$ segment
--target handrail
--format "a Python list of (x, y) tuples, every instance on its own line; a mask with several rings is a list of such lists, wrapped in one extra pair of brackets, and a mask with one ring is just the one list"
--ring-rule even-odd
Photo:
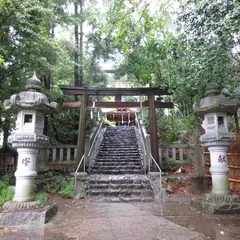
[[(152, 160), (157, 167), (160, 173), (160, 197), (162, 197), (162, 175), (161, 177), (162, 173), (162, 170), (161, 169), (154, 158), (153, 157), (151, 153), (148, 153), (147, 156), (150, 156)], [(148, 173), (150, 176), (150, 161), (148, 157), (148, 165), (149, 169), (147, 170), (149, 170)]]
[(102, 122), (100, 124), (96, 134), (95, 133), (94, 139), (92, 143), (89, 151), (87, 157), (89, 157), (92, 151), (93, 147), (95, 144), (97, 137), (98, 136), (100, 131), (101, 131), (103, 123), (103, 119)]
[[(135, 113), (136, 124), (136, 128), (137, 127), (140, 138), (139, 140), (140, 142), (143, 155), (144, 159), (147, 156), (147, 150), (146, 152), (145, 142), (143, 138), (141, 126), (138, 118), (137, 113)], [(146, 175), (146, 167), (147, 169), (146, 163), (146, 159), (143, 160), (143, 164), (145, 165), (143, 165), (145, 173)]]
[[(84, 154), (81, 159), (78, 165), (74, 174), (75, 174), (75, 192), (76, 190), (77, 174), (80, 167), (83, 161), (83, 171), (85, 174), (86, 163), (85, 154)], [(98, 135), (101, 128), (102, 128), (103, 120), (99, 126), (97, 133), (95, 135), (94, 139), (92, 143), (89, 151), (87, 157), (89, 157), (92, 151), (93, 147), (94, 146)]]
[(144, 154), (148, 154), (147, 153), (144, 141), (143, 142), (143, 138), (141, 128), (137, 114), (135, 112), (135, 116), (136, 122), (137, 123), (140, 134), (141, 139), (143, 144), (143, 148)]
[(81, 159), (75, 172), (75, 188), (74, 188), (76, 192), (76, 187), (77, 177), (77, 173), (82, 163), (83, 162), (84, 162), (83, 169), (84, 174), (85, 172), (85, 155), (84, 153)]

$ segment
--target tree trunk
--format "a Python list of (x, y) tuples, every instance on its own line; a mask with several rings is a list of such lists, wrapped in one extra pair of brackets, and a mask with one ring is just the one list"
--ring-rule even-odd
[(234, 115), (234, 118), (236, 127), (236, 131), (238, 134), (239, 130), (239, 120), (238, 113), (238, 109), (237, 109)]
[(80, 13), (81, 17), (80, 30), (80, 43), (79, 47), (80, 53), (80, 61), (79, 78), (79, 86), (82, 87), (83, 85), (83, 22), (82, 18), (83, 14), (83, 0), (80, 0)]
[(8, 137), (10, 134), (9, 129), (10, 131), (10, 120), (7, 118), (6, 118), (3, 123), (3, 145), (7, 143), (8, 141)]
[[(80, 85), (79, 82), (79, 69), (78, 64), (79, 66), (79, 27), (78, 23), (75, 23), (75, 45), (74, 62), (75, 60), (74, 69), (74, 84), (75, 86), (79, 86)], [(75, 16), (77, 19), (78, 11), (78, 5), (75, 1), (74, 6), (75, 12)]]

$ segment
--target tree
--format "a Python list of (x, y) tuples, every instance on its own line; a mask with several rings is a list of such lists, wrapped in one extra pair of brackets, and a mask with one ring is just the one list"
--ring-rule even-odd
[[(21, 91), (24, 87), (26, 83), (26, 77), (32, 75), (35, 70), (40, 75), (44, 75), (48, 72), (51, 65), (50, 57), (54, 56), (54, 52), (57, 52), (58, 47), (49, 36), (48, 31), (48, 25), (50, 17), (53, 13), (52, 9), (49, 8), (49, 4), (54, 4), (54, 1), (40, 1), (36, 0), (32, 1), (27, 0), (23, 1), (15, 0), (17, 1), (3, 0), (0, 3), (0, 29), (1, 33), (0, 42), (0, 57), (1, 61), (0, 70), (0, 88), (1, 102), (14, 93)], [(3, 124), (3, 126), (9, 126), (9, 124)], [(4, 133), (9, 132), (5, 128)]]
[[(184, 34), (183, 42), (184, 40), (185, 52), (189, 55), (180, 56), (181, 60), (185, 63), (190, 70), (187, 77), (193, 89), (197, 87), (200, 91), (199, 97), (203, 97), (203, 90), (207, 82), (216, 82), (229, 93), (229, 96), (231, 96), (238, 100), (240, 96), (236, 96), (236, 89), (239, 89), (240, 51), (239, 53), (240, 36), (239, 31), (240, 17), (240, 4), (238, 0), (224, 1), (210, 1), (202, 0), (197, 2), (189, 0), (183, 3), (181, 7), (182, 12), (179, 15), (179, 31)], [(238, 125), (238, 121), (237, 116), (235, 116), (236, 126)]]

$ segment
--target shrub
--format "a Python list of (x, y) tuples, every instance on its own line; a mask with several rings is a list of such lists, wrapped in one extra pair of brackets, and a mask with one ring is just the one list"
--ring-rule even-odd
[(42, 191), (38, 193), (36, 197), (36, 199), (42, 202), (47, 202), (48, 198), (48, 193), (47, 193), (43, 191)]
[(2, 205), (6, 202), (12, 200), (14, 195), (14, 189), (10, 186), (12, 178), (12, 173), (8, 173), (6, 174), (5, 174), (2, 178), (0, 182), (0, 205)]
[(7, 188), (3, 189), (0, 190), (0, 205), (3, 205), (5, 202), (10, 201), (12, 200), (14, 195), (14, 191), (12, 187), (8, 186)]
[(60, 190), (59, 192), (58, 190), (58, 194), (64, 198), (73, 198), (74, 196), (74, 181), (72, 180), (64, 180), (61, 185)]

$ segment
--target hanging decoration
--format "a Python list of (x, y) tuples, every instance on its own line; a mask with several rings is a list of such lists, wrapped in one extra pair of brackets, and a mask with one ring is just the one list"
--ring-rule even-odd
[(98, 116), (98, 121), (100, 121), (101, 120), (100, 115), (100, 110), (98, 108), (97, 118)]
[(93, 118), (93, 109), (91, 109), (90, 114), (91, 121)]

